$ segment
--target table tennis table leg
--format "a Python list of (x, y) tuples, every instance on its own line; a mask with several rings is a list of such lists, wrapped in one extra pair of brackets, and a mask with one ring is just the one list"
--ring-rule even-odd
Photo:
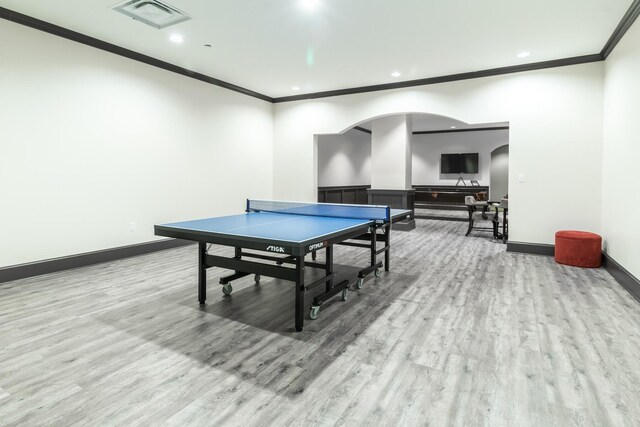
[(377, 263), (377, 229), (374, 225), (371, 230), (371, 262), (370, 264), (373, 268)]
[(305, 291), (304, 276), (305, 265), (304, 260), (304, 255), (300, 255), (296, 257), (296, 271), (295, 294), (295, 328), (297, 332), (301, 332), (303, 330), (304, 318), (304, 295)]
[(199, 254), (198, 259), (198, 299), (200, 304), (204, 304), (206, 300), (206, 243), (200, 241), (198, 250)]
[(390, 271), (390, 240), (391, 226), (392, 225), (388, 224), (384, 227), (385, 238), (384, 236), (384, 243), (387, 248), (385, 252), (385, 271)]
[[(333, 245), (326, 246), (325, 263), (325, 272), (326, 276), (331, 276), (333, 272), (334, 267), (333, 266)], [(334, 282), (333, 277), (330, 280), (326, 282), (325, 291), (330, 292), (333, 288)]]

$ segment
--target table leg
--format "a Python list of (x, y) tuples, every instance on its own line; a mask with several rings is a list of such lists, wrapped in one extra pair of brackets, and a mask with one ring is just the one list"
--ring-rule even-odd
[(388, 224), (384, 227), (385, 236), (384, 241), (385, 246), (388, 248), (385, 252), (385, 271), (390, 271), (390, 240), (391, 226), (392, 225)]
[(304, 273), (305, 269), (304, 262), (304, 255), (296, 257), (296, 276), (295, 289), (295, 328), (297, 332), (301, 332), (303, 330), (304, 318)]
[(505, 208), (503, 211), (503, 224), (502, 228), (503, 234), (503, 243), (506, 243), (507, 237), (507, 227), (506, 229), (507, 223), (506, 224), (507, 218), (507, 211)]
[(204, 304), (206, 300), (206, 243), (202, 242), (199, 242), (198, 251), (198, 261), (199, 259), (198, 268), (198, 299), (200, 304)]
[[(331, 245), (326, 247), (325, 260), (325, 275), (328, 276), (333, 273), (333, 246)], [(325, 290), (328, 292), (333, 288), (334, 283), (333, 278), (326, 282)]]
[(372, 227), (371, 236), (371, 261), (370, 265), (373, 266), (377, 264), (377, 230), (375, 226)]

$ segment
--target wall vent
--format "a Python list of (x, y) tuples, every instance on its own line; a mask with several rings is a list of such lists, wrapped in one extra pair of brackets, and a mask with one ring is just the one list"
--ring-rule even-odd
[(191, 19), (187, 14), (172, 6), (157, 0), (128, 0), (113, 7), (114, 10), (153, 27), (159, 29), (165, 28), (172, 25)]

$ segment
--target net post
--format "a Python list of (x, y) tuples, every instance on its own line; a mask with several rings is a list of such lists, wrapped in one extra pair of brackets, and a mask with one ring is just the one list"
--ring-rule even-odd
[(391, 221), (390, 212), (390, 208), (391, 210), (390, 206), (386, 206), (386, 221), (389, 222)]
[(246, 208), (245, 212), (248, 213), (250, 212), (250, 201), (247, 197), (246, 202)]

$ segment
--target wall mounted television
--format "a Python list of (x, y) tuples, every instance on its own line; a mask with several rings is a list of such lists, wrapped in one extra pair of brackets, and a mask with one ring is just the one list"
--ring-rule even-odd
[(457, 174), (461, 173), (474, 174), (479, 172), (479, 153), (461, 153), (459, 154), (441, 154), (441, 174), (447, 174), (452, 173)]

